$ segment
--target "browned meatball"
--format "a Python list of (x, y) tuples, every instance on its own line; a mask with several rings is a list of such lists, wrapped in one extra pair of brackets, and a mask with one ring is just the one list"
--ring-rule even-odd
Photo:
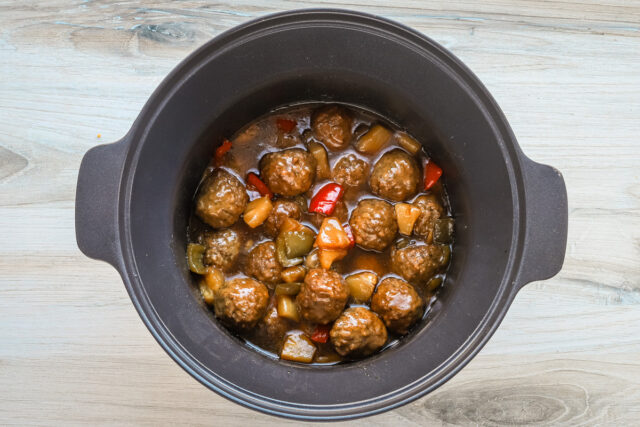
[(315, 178), (316, 168), (316, 163), (315, 159), (311, 154), (304, 150), (299, 148), (294, 148), (277, 152), (267, 153), (260, 161), (260, 172), (262, 178), (271, 191), (279, 195), (291, 197), (306, 192), (311, 186)]
[(204, 233), (201, 239), (201, 243), (205, 246), (205, 250), (203, 260), (206, 265), (215, 267), (223, 271), (229, 271), (233, 266), (238, 257), (240, 250), (240, 240), (238, 235), (234, 230), (227, 229), (217, 231)]
[(350, 142), (352, 137), (351, 133), (352, 119), (347, 110), (339, 106), (331, 105), (320, 109), (316, 111), (311, 120), (311, 126), (316, 138), (322, 142), (326, 147), (332, 150), (340, 150), (346, 148)]
[(406, 333), (411, 326), (422, 317), (424, 309), (424, 303), (421, 297), (410, 284), (400, 279), (394, 278), (385, 278), (379, 285), (372, 298), (371, 305), (371, 309), (380, 316), (387, 328), (397, 333), (402, 334)]
[(405, 152), (399, 149), (394, 149), (384, 154), (375, 164), (370, 179), (370, 186), (372, 191), (376, 194), (384, 198), (395, 201), (402, 201), (412, 197), (417, 193), (420, 180), (420, 170), (415, 159)]
[(239, 180), (230, 173), (223, 169), (216, 169), (211, 175), (204, 180), (199, 189), (196, 204), (196, 213), (199, 218), (209, 225), (215, 228), (222, 228), (231, 226), (237, 221), (244, 210), (248, 200), (248, 196), (245, 188)]
[(248, 257), (247, 264), (246, 273), (251, 276), (262, 282), (273, 284), (281, 281), (281, 273), (283, 269), (276, 257), (276, 247), (273, 241), (268, 241), (259, 244), (251, 250)]
[(352, 213), (349, 223), (353, 233), (356, 244), (365, 249), (369, 249), (382, 251), (393, 241), (398, 229), (394, 207), (388, 203), (382, 200), (370, 199), (366, 199), (360, 201)]
[(214, 306), (216, 316), (229, 325), (234, 326), (240, 329), (246, 329), (252, 327), (264, 316), (269, 299), (269, 294), (265, 285), (252, 279), (246, 278), (236, 278), (228, 281), (215, 293)]
[(385, 343), (387, 339), (387, 332), (383, 323), (376, 314), (363, 307), (355, 307), (346, 309), (335, 322), (330, 332), (331, 341), (337, 353), (343, 356), (354, 357), (361, 357), (368, 356), (382, 347)]
[[(343, 224), (347, 222), (349, 218), (349, 213), (348, 208), (343, 200), (339, 200), (336, 205), (334, 211), (331, 216), (336, 218)], [(311, 213), (309, 218), (313, 225), (319, 228), (324, 220), (327, 216), (319, 213)]]
[(450, 254), (450, 250), (448, 246), (438, 245), (422, 245), (418, 246), (410, 246), (400, 249), (392, 248), (391, 255), (391, 263), (392, 271), (399, 275), (409, 282), (417, 284), (424, 282), (428, 279), (442, 267), (448, 264)]
[(369, 172), (369, 167), (368, 163), (352, 154), (348, 154), (348, 155), (341, 157), (335, 165), (334, 165), (332, 173), (334, 181), (345, 187), (355, 188), (359, 187), (365, 183)]
[(427, 237), (428, 242), (432, 241), (435, 221), (439, 219), (444, 214), (444, 209), (434, 194), (430, 194), (428, 195), (420, 195), (412, 204), (421, 209), (422, 212), (415, 223), (413, 231), (417, 235)]
[(294, 201), (283, 199), (279, 199), (274, 202), (271, 212), (265, 222), (265, 230), (269, 236), (275, 237), (278, 235), (280, 228), (287, 217), (299, 220), (302, 213), (302, 209), (300, 205)]
[(330, 270), (320, 269), (312, 269), (308, 272), (297, 296), (296, 301), (300, 315), (305, 320), (315, 323), (326, 324), (334, 320), (340, 315), (346, 304), (348, 296), (347, 287), (340, 274)]
[(265, 315), (258, 323), (254, 332), (252, 341), (259, 345), (274, 352), (279, 352), (286, 333), (291, 327), (291, 323), (288, 319), (278, 316), (277, 308), (273, 297), (269, 304)]

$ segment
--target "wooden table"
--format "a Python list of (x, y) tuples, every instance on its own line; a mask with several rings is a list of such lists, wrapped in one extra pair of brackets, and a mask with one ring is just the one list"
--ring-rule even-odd
[[(217, 396), (192, 379), (163, 352), (139, 319), (114, 268), (85, 258), (76, 248), (74, 232), (74, 191), (81, 156), (92, 146), (122, 137), (159, 81), (192, 50), (222, 31), (265, 13), (312, 5), (304, 1), (138, 2), (77, 1), (15, 2), (0, 2), (0, 423), (77, 424), (110, 423), (160, 424), (277, 425), (284, 420), (258, 414)], [(529, 285), (521, 291), (497, 333), (468, 367), (436, 392), (400, 409), (353, 423), (360, 425), (485, 424), (632, 424), (640, 422), (640, 1), (610, 0), (606, 5), (588, 1), (407, 1), (353, 0), (347, 4), (324, 1), (322, 6), (347, 7), (386, 16), (418, 29), (453, 51), (481, 78), (503, 108), (525, 152), (536, 161), (552, 164), (563, 172), (568, 187), (570, 220), (565, 267), (555, 279)]]

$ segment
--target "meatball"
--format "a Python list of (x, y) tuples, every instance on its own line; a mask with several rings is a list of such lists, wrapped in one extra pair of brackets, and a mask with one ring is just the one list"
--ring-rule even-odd
[(233, 266), (238, 257), (240, 250), (240, 240), (238, 234), (234, 231), (230, 229), (225, 229), (217, 231), (204, 233), (201, 239), (201, 243), (205, 246), (203, 261), (205, 265), (212, 266), (223, 271), (229, 271)]
[(265, 285), (252, 279), (246, 278), (236, 278), (226, 282), (215, 294), (214, 307), (216, 316), (226, 323), (239, 329), (245, 329), (253, 327), (264, 316), (269, 299), (269, 294)]
[(294, 148), (277, 152), (267, 153), (260, 161), (260, 170), (261, 176), (266, 184), (272, 192), (284, 196), (292, 197), (305, 192), (310, 188), (315, 178), (316, 168), (316, 163), (315, 159), (311, 154), (304, 150), (299, 148)]
[[(336, 204), (335, 208), (331, 216), (336, 218), (343, 224), (347, 222), (349, 218), (349, 212), (347, 207), (343, 200), (339, 200)], [(323, 221), (327, 216), (319, 213), (310, 213), (310, 219), (311, 223), (318, 228), (320, 227)]]
[(247, 262), (246, 274), (251, 276), (262, 282), (273, 284), (277, 283), (281, 281), (281, 273), (283, 269), (276, 257), (276, 247), (273, 241), (268, 241), (259, 244), (253, 248), (249, 254)]
[(392, 205), (382, 200), (370, 199), (366, 199), (360, 201), (352, 213), (349, 223), (353, 233), (356, 244), (365, 249), (369, 249), (381, 251), (385, 249), (393, 240), (398, 230), (396, 219), (395, 211)]
[(385, 278), (379, 285), (372, 298), (371, 305), (371, 309), (380, 316), (387, 328), (397, 333), (402, 334), (406, 333), (411, 326), (422, 317), (424, 309), (424, 303), (421, 297), (410, 284), (400, 279), (394, 278)]
[(262, 346), (274, 352), (279, 352), (280, 349), (284, 340), (284, 336), (291, 327), (291, 322), (287, 319), (279, 316), (275, 302), (273, 298), (268, 307), (265, 316), (257, 323), (253, 337), (253, 341), (257, 344)]
[(348, 154), (348, 155), (341, 157), (335, 165), (332, 173), (334, 181), (345, 187), (356, 188), (364, 184), (368, 176), (369, 170), (368, 163), (352, 154)]
[(280, 228), (287, 217), (299, 220), (302, 214), (302, 209), (299, 204), (290, 200), (283, 199), (279, 199), (274, 202), (271, 212), (265, 222), (265, 230), (268, 235), (275, 237), (278, 235)]
[(334, 151), (346, 148), (350, 142), (352, 137), (351, 133), (352, 119), (349, 113), (343, 108), (339, 106), (334, 105), (320, 108), (313, 116), (311, 120), (311, 126), (316, 138), (322, 142), (326, 147)]
[(216, 169), (201, 185), (197, 196), (195, 213), (201, 219), (213, 228), (223, 228), (231, 226), (237, 221), (244, 210), (248, 200), (248, 196), (245, 187), (235, 176), (223, 169)]
[(432, 240), (435, 221), (439, 219), (443, 215), (444, 211), (443, 207), (437, 199), (435, 195), (430, 194), (428, 195), (420, 195), (413, 203), (413, 205), (421, 209), (421, 214), (415, 223), (413, 231), (417, 235), (427, 237), (428, 242)]
[(400, 249), (392, 248), (391, 255), (391, 263), (392, 271), (412, 283), (418, 284), (427, 280), (442, 267), (448, 264), (450, 254), (450, 250), (448, 246), (438, 245), (423, 245), (419, 246), (410, 246)]
[(312, 269), (308, 272), (297, 296), (296, 301), (300, 315), (304, 320), (315, 323), (326, 324), (336, 319), (343, 310), (346, 304), (348, 296), (347, 287), (340, 274), (330, 270), (320, 269)]
[(355, 357), (362, 357), (370, 355), (382, 347), (385, 343), (387, 339), (387, 332), (385, 326), (378, 316), (365, 307), (354, 307), (345, 310), (335, 322), (330, 332), (331, 341), (337, 353), (342, 356)]
[(370, 179), (370, 186), (372, 191), (376, 194), (384, 198), (395, 201), (402, 201), (412, 197), (417, 193), (420, 180), (420, 170), (415, 159), (405, 152), (399, 149), (394, 149), (384, 154), (376, 163), (373, 168)]

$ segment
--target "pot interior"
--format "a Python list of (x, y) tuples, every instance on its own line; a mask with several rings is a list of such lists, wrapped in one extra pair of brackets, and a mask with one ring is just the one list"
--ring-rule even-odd
[[(125, 213), (137, 276), (131, 285), (142, 289), (162, 324), (188, 356), (186, 364), (205, 384), (247, 404), (281, 408), (275, 411), (323, 410), (313, 405), (356, 406), (421, 381), (424, 388), (451, 362), (450, 358), (472, 338), (504, 289), (514, 231), (515, 212), (507, 149), (481, 101), (458, 75), (459, 71), (439, 57), (385, 33), (345, 26), (294, 25), (236, 40), (224, 50), (214, 42), (189, 60), (189, 74), (175, 73), (154, 96), (158, 102), (150, 108), (146, 127), (134, 143), (138, 154), (133, 160), (129, 211)], [(312, 101), (345, 103), (364, 108), (382, 116), (404, 128), (427, 146), (427, 151), (444, 170), (445, 182), (456, 221), (456, 240), (448, 276), (428, 320), (397, 345), (363, 361), (333, 366), (307, 366), (272, 360), (247, 347), (218, 324), (200, 300), (186, 264), (186, 229), (196, 185), (218, 142), (257, 117), (281, 106)]]

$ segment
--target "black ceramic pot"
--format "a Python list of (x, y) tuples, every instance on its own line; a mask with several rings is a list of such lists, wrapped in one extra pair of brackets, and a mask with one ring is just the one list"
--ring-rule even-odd
[[(79, 248), (88, 256), (109, 262), (120, 272), (133, 303), (152, 334), (177, 363), (204, 385), (235, 402), (267, 413), (301, 419), (344, 419), (373, 414), (404, 404), (430, 392), (453, 376), (477, 353), (495, 331), (518, 290), (528, 282), (549, 278), (558, 272), (563, 264), (567, 229), (567, 199), (563, 180), (558, 170), (532, 162), (521, 151), (502, 112), (477, 78), (451, 53), (419, 33), (386, 19), (349, 11), (327, 10), (301, 10), (263, 17), (223, 33), (186, 58), (154, 92), (127, 135), (117, 143), (95, 147), (84, 156), (79, 173), (76, 204), (76, 229)], [(202, 305), (185, 263), (186, 227), (195, 187), (217, 141), (272, 108), (305, 101), (343, 102), (381, 114), (428, 144), (429, 152), (443, 169), (456, 220), (456, 237), (450, 273), (428, 321), (393, 348), (361, 361), (337, 366), (307, 366), (272, 360), (248, 348), (222, 328)]]

